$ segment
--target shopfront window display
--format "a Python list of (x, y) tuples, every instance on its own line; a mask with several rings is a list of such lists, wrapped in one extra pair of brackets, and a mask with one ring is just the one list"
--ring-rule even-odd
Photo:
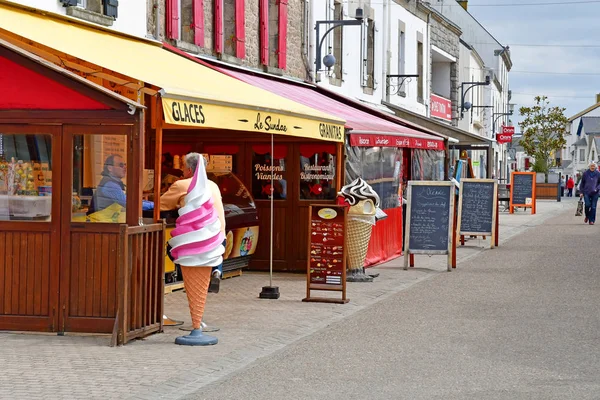
[(51, 135), (35, 134), (20, 134), (0, 133), (0, 220), (23, 221), (51, 221), (52, 175), (52, 139)]
[[(73, 146), (73, 184), (72, 207), (72, 222), (125, 223), (127, 191), (125, 183), (127, 172), (127, 146), (126, 135), (74, 135)], [(149, 210), (153, 208), (153, 202), (143, 201), (143, 210)]]
[(300, 200), (332, 200), (336, 198), (335, 175), (336, 160), (335, 151), (335, 146), (318, 144), (319, 145), (300, 145)]
[(346, 166), (346, 184), (347, 184), (360, 177), (370, 184), (380, 197), (382, 209), (396, 208), (400, 206), (399, 197), (400, 186), (402, 179), (402, 161), (403, 149), (394, 147), (360, 147), (346, 146), (347, 159)]
[(252, 146), (253, 153), (252, 160), (252, 191), (253, 197), (257, 200), (267, 200), (271, 198), (271, 183), (273, 178), (273, 200), (283, 200), (287, 199), (287, 180), (286, 161), (288, 149), (286, 145), (275, 145), (272, 155), (271, 145), (264, 145), (256, 145)]

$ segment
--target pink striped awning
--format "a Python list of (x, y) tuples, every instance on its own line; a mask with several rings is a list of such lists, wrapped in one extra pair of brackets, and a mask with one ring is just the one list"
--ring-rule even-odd
[(420, 148), (434, 150), (444, 150), (444, 139), (401, 125), (397, 124), (351, 106), (320, 93), (310, 86), (291, 83), (266, 78), (242, 72), (226, 69), (222, 69), (222, 71), (243, 81), (289, 99), (346, 120), (345, 126), (350, 132), (350, 145), (355, 146), (372, 147), (376, 146), (385, 147), (395, 147)]

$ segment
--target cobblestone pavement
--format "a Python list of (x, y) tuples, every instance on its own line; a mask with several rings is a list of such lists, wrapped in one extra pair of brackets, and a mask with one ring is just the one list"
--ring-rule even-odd
[[(261, 287), (269, 283), (267, 274), (246, 272), (240, 277), (224, 280), (220, 293), (209, 295), (205, 317), (207, 324), (221, 329), (213, 334), (219, 338), (219, 344), (211, 347), (193, 348), (173, 345), (174, 339), (185, 332), (176, 327), (166, 327), (165, 332), (118, 348), (108, 348), (109, 337), (92, 335), (53, 335), (6, 333), (0, 333), (0, 364), (3, 368), (0, 377), (0, 399), (177, 399), (195, 391), (293, 343), (383, 299), (439, 273), (446, 273), (446, 256), (416, 256), (416, 267), (407, 272), (402, 269), (402, 257), (368, 271), (381, 274), (373, 283), (348, 283), (349, 304), (301, 303), (306, 294), (305, 275), (274, 274), (274, 285), (279, 286), (281, 293), (280, 300), (262, 300), (257, 297)], [(522, 210), (512, 215), (500, 213), (500, 243), (561, 212), (575, 209), (575, 199), (561, 202), (539, 201), (536, 216)], [(184, 328), (191, 325), (185, 292), (180, 291), (165, 295), (166, 314), (171, 318), (185, 321)], [(474, 256), (489, 248), (489, 244), (480, 239), (472, 239), (458, 250), (458, 263)]]

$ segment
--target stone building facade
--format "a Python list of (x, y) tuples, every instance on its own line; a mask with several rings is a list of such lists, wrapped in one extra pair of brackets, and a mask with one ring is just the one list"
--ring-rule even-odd
[[(243, 57), (238, 57), (236, 50), (237, 41), (236, 34), (236, 4), (239, 0), (223, 0), (219, 2), (212, 0), (202, 0), (204, 33), (203, 45), (194, 43), (194, 3), (199, 0), (180, 0), (179, 21), (179, 38), (170, 38), (167, 32), (169, 0), (149, 0), (147, 6), (147, 19), (148, 37), (167, 42), (185, 51), (236, 65), (257, 69), (274, 74), (295, 77), (303, 80), (309, 78), (308, 72), (302, 57), (304, 19), (306, 2), (295, 0), (243, 0), (245, 37), (243, 38), (245, 53)], [(269, 51), (268, 62), (264, 63), (261, 57), (261, 4), (268, 4), (268, 19)], [(282, 2), (286, 8), (287, 24), (286, 28), (285, 68), (280, 68), (279, 55), (279, 34)], [(222, 50), (218, 53), (215, 45), (216, 41), (215, 13), (217, 3), (222, 4), (223, 23), (222, 28)]]
[(430, 60), (431, 64), (429, 69), (430, 73), (429, 79), (431, 94), (436, 92), (434, 76), (435, 71), (434, 64), (442, 59), (446, 59), (440, 63), (446, 63), (449, 67), (449, 95), (452, 106), (452, 125), (457, 127), (459, 117), (458, 112), (460, 107), (459, 90), (460, 84), (459, 79), (460, 37), (462, 33), (460, 28), (442, 15), (435, 11), (430, 14), (430, 35), (431, 55)]

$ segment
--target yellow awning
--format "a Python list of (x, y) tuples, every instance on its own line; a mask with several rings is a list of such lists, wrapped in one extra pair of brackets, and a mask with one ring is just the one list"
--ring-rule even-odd
[[(165, 123), (179, 125), (262, 132), (332, 141), (343, 142), (345, 121), (243, 82), (164, 49), (160, 43), (144, 39), (139, 39), (95, 29), (75, 20), (44, 12), (43, 15), (0, 2), (0, 29), (7, 31), (82, 60), (161, 88), (161, 92)], [(331, 135), (332, 130), (341, 134)]]

